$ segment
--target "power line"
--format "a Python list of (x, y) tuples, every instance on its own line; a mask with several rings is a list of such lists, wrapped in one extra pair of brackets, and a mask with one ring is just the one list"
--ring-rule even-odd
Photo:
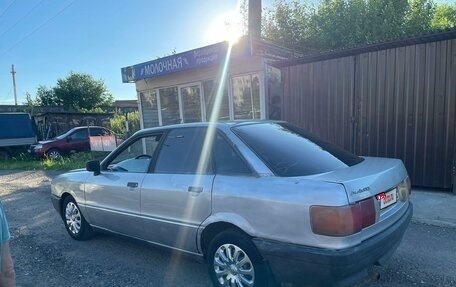
[(10, 51), (18, 45), (19, 45), (25, 40), (36, 32), (61, 14), (75, 2), (77, 0), (72, 0), (72, 1), (55, 14), (50, 18), (48, 19), (43, 23), (37, 27), (28, 34), (21, 39), (17, 42), (11, 46), (11, 47), (4, 51), (0, 54), (0, 57), (4, 55)]
[(0, 38), (2, 36), (13, 29), (15, 26), (32, 13), (44, 0), (42, 0), (35, 5), (25, 14), (21, 17), (11, 26), (6, 30), (0, 34)]
[(17, 0), (13, 0), (4, 11), (0, 14), (0, 18), (4, 15), (15, 2)]

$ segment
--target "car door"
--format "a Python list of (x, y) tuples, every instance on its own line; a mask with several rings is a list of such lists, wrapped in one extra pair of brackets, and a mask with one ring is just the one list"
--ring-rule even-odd
[(192, 252), (197, 252), (196, 238), (198, 227), (211, 214), (211, 195), (214, 176), (211, 167), (211, 159), (210, 152), (205, 153), (203, 147), (206, 135), (206, 128), (187, 127), (174, 129), (169, 132), (163, 142), (157, 156), (155, 166), (151, 173), (146, 175), (143, 182), (141, 194), (141, 214), (143, 218), (145, 235), (148, 240), (163, 245)]
[(77, 130), (67, 137), (67, 143), (66, 148), (68, 152), (74, 151), (78, 152), (85, 151), (89, 151), (90, 147), (88, 135), (88, 130), (87, 128), (83, 128)]
[(99, 175), (91, 175), (87, 180), (85, 193), (88, 215), (92, 225), (115, 232), (131, 236), (142, 238), (143, 234), (142, 222), (140, 218), (140, 201), (141, 195), (140, 191), (145, 176), (148, 170), (155, 150), (162, 135), (156, 134), (137, 138), (127, 145), (110, 159), (102, 167), (103, 169)]

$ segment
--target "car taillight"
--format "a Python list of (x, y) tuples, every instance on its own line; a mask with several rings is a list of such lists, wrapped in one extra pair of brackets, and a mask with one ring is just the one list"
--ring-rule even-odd
[(399, 183), (397, 187), (400, 198), (402, 201), (406, 201), (409, 197), (411, 193), (411, 182), (408, 176), (400, 183)]
[(376, 219), (376, 214), (373, 197), (350, 205), (336, 207), (330, 206), (313, 206), (310, 208), (311, 226), (314, 233), (322, 235), (335, 236), (347, 236), (356, 233), (369, 226), (375, 223)]

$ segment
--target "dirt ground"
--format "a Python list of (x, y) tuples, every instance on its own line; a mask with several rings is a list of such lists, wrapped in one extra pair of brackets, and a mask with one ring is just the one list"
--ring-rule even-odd
[(206, 266), (194, 258), (128, 239), (105, 235), (99, 235), (88, 241), (81, 242), (71, 239), (67, 233), (61, 220), (50, 201), (50, 182), (58, 173), (54, 172), (32, 171), (0, 171), (0, 198), (4, 206), (10, 227), (11, 237), (11, 245), (17, 280), (17, 286), (49, 287), (54, 286), (211, 286), (206, 270)]

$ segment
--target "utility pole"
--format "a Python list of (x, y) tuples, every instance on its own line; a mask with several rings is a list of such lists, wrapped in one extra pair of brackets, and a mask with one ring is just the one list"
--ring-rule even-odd
[(16, 73), (14, 69), (14, 65), (12, 65), (12, 69), (11, 71), (13, 83), (14, 91), (15, 106), (17, 106), (17, 97), (16, 86), (15, 75)]

